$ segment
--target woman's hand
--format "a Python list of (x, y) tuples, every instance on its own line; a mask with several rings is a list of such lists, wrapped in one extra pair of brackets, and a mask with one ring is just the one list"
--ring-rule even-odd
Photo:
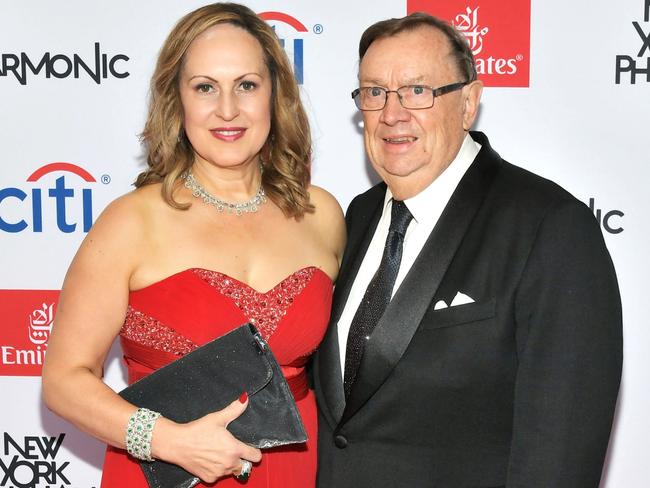
[(242, 414), (248, 405), (248, 399), (243, 394), (241, 399), (233, 402), (226, 408), (185, 424), (179, 424), (161, 417), (156, 423), (153, 434), (152, 445), (152, 454), (154, 458), (178, 465), (198, 477), (204, 482), (211, 483), (222, 477), (239, 474), (241, 467), (241, 460), (245, 459), (255, 463), (261, 460), (261, 451), (238, 440), (227, 431), (227, 425)]

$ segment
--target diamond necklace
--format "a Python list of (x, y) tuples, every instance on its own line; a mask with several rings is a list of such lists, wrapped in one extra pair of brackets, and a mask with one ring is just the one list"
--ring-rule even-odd
[(202, 199), (204, 203), (214, 206), (220, 213), (225, 210), (229, 213), (233, 213), (240, 216), (244, 213), (252, 213), (257, 212), (260, 206), (267, 201), (263, 187), (261, 183), (255, 195), (247, 201), (238, 203), (233, 203), (222, 200), (214, 196), (205, 190), (195, 179), (191, 171), (189, 170), (181, 177), (185, 179), (184, 186), (189, 189), (194, 197)]

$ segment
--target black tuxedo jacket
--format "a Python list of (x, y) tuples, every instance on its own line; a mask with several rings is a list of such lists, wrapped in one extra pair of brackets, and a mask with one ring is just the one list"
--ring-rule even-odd
[[(622, 357), (622, 330), (620, 300), (615, 273), (596, 220), (587, 207), (557, 185), (502, 160), (482, 133), (471, 133), (483, 147), (460, 182), (418, 258), (397, 291), (366, 346), (357, 379), (346, 404), (344, 396), (336, 326), (380, 216), (386, 185), (378, 185), (351, 201), (346, 217), (349, 239), (335, 293), (330, 327), (314, 361), (314, 382), (319, 405), (319, 488), (446, 487), (597, 488), (609, 438), (620, 380)], [(448, 305), (458, 291), (468, 295), (476, 302), (435, 310), (435, 303), (443, 299)]]

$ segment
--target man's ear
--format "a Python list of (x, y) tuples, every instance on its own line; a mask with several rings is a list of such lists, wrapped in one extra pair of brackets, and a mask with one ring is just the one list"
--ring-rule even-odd
[(479, 80), (475, 80), (462, 88), (463, 100), (463, 129), (467, 131), (471, 128), (475, 120), (479, 110), (480, 100), (483, 88), (483, 83)]

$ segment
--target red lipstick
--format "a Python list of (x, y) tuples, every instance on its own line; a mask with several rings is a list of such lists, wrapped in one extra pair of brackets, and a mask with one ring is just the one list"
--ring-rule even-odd
[(225, 142), (233, 142), (239, 139), (245, 135), (246, 128), (242, 127), (218, 127), (220, 128), (210, 129), (210, 133), (217, 139), (221, 140)]

